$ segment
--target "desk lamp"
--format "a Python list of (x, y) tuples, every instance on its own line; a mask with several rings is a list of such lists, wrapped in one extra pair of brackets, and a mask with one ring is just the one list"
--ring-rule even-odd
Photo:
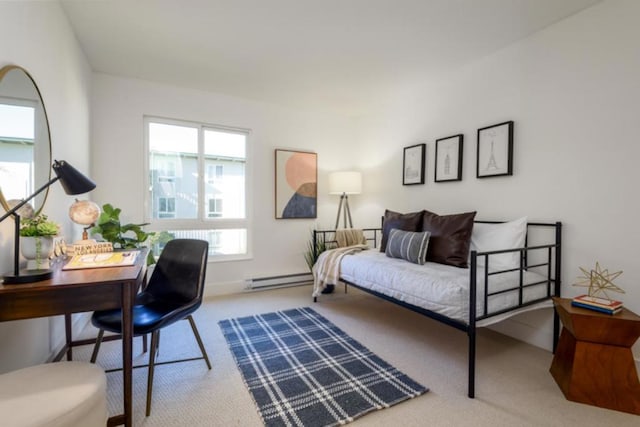
[(337, 214), (335, 228), (337, 230), (341, 213), (342, 212), (343, 218), (343, 227), (347, 229), (347, 218), (348, 220), (349, 228), (353, 228), (351, 215), (348, 200), (348, 194), (360, 194), (362, 186), (362, 178), (360, 172), (348, 171), (343, 171), (339, 172), (334, 172), (329, 175), (329, 194), (340, 194), (340, 201)]
[(3, 284), (9, 284), (26, 283), (36, 281), (46, 280), (52, 276), (52, 271), (49, 269), (35, 270), (19, 270), (20, 241), (19, 237), (20, 227), (20, 216), (18, 212), (27, 202), (59, 180), (66, 194), (73, 195), (85, 193), (94, 189), (96, 185), (93, 181), (85, 176), (68, 163), (64, 161), (59, 161), (55, 160), (52, 166), (56, 176), (29, 196), (23, 199), (0, 218), (0, 223), (10, 216), (14, 216), (15, 227), (14, 250), (14, 269), (12, 273), (8, 273), (3, 276)]

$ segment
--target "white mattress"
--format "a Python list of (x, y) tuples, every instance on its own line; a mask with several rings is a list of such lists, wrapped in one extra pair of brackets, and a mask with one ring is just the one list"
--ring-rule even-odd
[[(403, 302), (423, 308), (463, 322), (468, 324), (469, 310), (469, 299), (468, 295), (470, 272), (469, 268), (461, 268), (430, 262), (420, 266), (403, 260), (388, 257), (377, 249), (370, 249), (357, 254), (344, 256), (341, 263), (341, 277), (348, 282), (370, 289)], [(490, 297), (488, 303), (489, 313), (518, 306), (518, 291), (513, 291)], [(519, 271), (489, 276), (490, 292), (516, 287), (519, 282)], [(479, 267), (477, 271), (477, 316), (484, 314), (484, 268)], [(526, 302), (545, 297), (547, 292), (546, 283), (525, 289), (522, 300)], [(552, 305), (551, 300), (512, 312), (507, 315), (479, 322), (477, 326), (486, 326), (521, 311), (526, 311)], [(527, 270), (524, 275), (524, 283), (528, 284), (545, 280), (545, 276)]]

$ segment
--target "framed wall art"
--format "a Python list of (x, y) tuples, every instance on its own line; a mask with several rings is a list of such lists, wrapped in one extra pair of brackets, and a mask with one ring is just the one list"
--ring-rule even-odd
[(403, 159), (403, 185), (425, 184), (425, 171), (426, 149), (426, 145), (425, 143), (407, 147), (404, 148)]
[(459, 134), (453, 136), (442, 138), (436, 140), (435, 163), (435, 182), (461, 181), (462, 177), (462, 165), (463, 143), (463, 135)]
[(317, 153), (297, 151), (275, 149), (275, 219), (317, 218)]
[(477, 140), (477, 178), (491, 177), (513, 175), (513, 133), (514, 121), (508, 121), (506, 122), (478, 129)]

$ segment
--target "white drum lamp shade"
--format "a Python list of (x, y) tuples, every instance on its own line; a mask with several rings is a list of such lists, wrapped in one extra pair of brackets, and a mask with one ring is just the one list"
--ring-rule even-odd
[(341, 171), (339, 172), (334, 172), (329, 174), (329, 194), (360, 194), (362, 190), (362, 177), (360, 172), (350, 171)]

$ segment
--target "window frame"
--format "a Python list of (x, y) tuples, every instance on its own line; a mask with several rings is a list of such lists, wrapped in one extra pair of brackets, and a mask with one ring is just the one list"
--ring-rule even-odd
[[(251, 139), (252, 133), (250, 129), (234, 127), (186, 120), (173, 119), (155, 116), (148, 116), (143, 116), (144, 150), (143, 154), (144, 216), (148, 231), (193, 230), (222, 231), (236, 229), (246, 229), (246, 253), (242, 254), (222, 255), (209, 255), (208, 262), (216, 262), (253, 259), (253, 215), (252, 202), (253, 198), (252, 149)], [(153, 206), (150, 177), (149, 127), (151, 123), (197, 128), (198, 132), (198, 166), (198, 210), (196, 219), (167, 218), (157, 219), (152, 218)], [(241, 134), (245, 136), (245, 157), (244, 168), (245, 190), (245, 213), (244, 218), (234, 218), (208, 217), (208, 200), (205, 196), (205, 189), (207, 182), (204, 151), (204, 130)]]

